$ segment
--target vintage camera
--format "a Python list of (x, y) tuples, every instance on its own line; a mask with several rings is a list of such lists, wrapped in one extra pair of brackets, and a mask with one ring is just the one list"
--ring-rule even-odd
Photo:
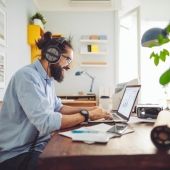
[(147, 119), (151, 118), (152, 119), (156, 119), (160, 111), (164, 109), (163, 108), (161, 105), (157, 104), (138, 104), (136, 107), (136, 113), (139, 118)]

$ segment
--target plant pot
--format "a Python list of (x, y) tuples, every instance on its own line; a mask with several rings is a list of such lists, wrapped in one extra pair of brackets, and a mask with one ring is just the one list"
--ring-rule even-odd
[(39, 19), (34, 19), (33, 22), (34, 20), (34, 25), (39, 25), (44, 31), (44, 26), (41, 20)]

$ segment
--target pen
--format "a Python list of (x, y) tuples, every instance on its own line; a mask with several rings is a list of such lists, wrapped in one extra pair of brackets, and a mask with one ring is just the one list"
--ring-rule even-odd
[(98, 131), (94, 131), (84, 130), (73, 130), (70, 132), (75, 133), (98, 133)]

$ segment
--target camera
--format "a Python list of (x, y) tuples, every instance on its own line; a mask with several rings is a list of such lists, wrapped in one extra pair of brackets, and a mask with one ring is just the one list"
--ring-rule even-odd
[(164, 109), (163, 108), (161, 105), (157, 104), (138, 104), (136, 107), (136, 113), (139, 118), (147, 119), (151, 118), (149, 119), (156, 119), (160, 111)]

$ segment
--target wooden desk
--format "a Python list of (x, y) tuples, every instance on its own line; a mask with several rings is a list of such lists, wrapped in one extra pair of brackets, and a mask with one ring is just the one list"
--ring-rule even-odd
[[(140, 123), (136, 124), (130, 124), (135, 130), (135, 132), (128, 134), (124, 135), (120, 137), (110, 139), (108, 143), (104, 144), (97, 143), (89, 145), (82, 142), (74, 142), (69, 138), (59, 135), (57, 131), (49, 142), (42, 154), (40, 155), (39, 162), (42, 170), (70, 170), (74, 169), (79, 170), (111, 170), (115, 169), (120, 170), (124, 169), (129, 170), (155, 170), (170, 169), (170, 151), (158, 151), (152, 142), (150, 138), (150, 134), (153, 124), (154, 123)], [(77, 128), (81, 126), (77, 126), (73, 128)]]
[(62, 104), (72, 106), (78, 106), (76, 107), (82, 106), (87, 107), (96, 106), (97, 104), (97, 102), (96, 95), (68, 95), (70, 94), (66, 95), (62, 95), (60, 94), (56, 96), (60, 98), (61, 98), (62, 102)]

